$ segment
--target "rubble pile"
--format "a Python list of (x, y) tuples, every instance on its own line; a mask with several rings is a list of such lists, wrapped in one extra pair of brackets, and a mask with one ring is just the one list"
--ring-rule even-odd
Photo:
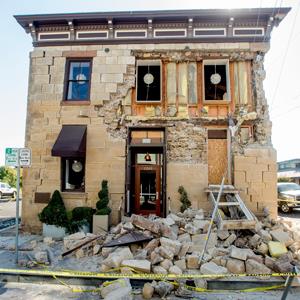
[[(64, 237), (64, 251), (76, 248), (70, 255), (80, 258), (90, 256), (97, 257), (99, 271), (105, 272), (112, 271), (127, 274), (134, 272), (164, 274), (237, 274), (241, 273), (256, 274), (269, 274), (275, 272), (291, 272), (294, 264), (300, 266), (300, 236), (299, 231), (292, 227), (292, 223), (284, 221), (273, 221), (266, 217), (262, 222), (258, 221), (256, 230), (219, 230), (214, 223), (203, 258), (201, 263), (199, 260), (204, 247), (210, 220), (206, 218), (202, 209), (198, 210), (188, 208), (184, 213), (171, 213), (165, 218), (154, 216), (144, 217), (136, 214), (130, 217), (123, 217), (123, 221), (116, 226), (112, 227), (109, 232), (80, 247), (82, 243), (98, 236), (81, 232)], [(144, 299), (151, 299), (153, 293), (164, 296), (173, 290), (174, 286), (167, 282), (146, 283), (142, 291)], [(130, 281), (123, 282), (121, 289), (115, 289), (111, 285), (121, 283), (117, 281), (104, 288), (101, 294), (104, 299), (116, 299), (120, 296), (112, 293), (122, 294), (127, 299), (124, 295), (130, 295), (131, 291)], [(206, 279), (194, 279), (195, 287), (206, 288)], [(40, 254), (39, 261), (45, 261), (45, 253)], [(110, 287), (110, 292), (103, 292)]]

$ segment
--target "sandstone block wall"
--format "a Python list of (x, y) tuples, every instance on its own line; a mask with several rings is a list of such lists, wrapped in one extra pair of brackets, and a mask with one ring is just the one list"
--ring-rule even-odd
[(234, 181), (235, 187), (241, 190), (241, 196), (248, 208), (250, 208), (255, 214), (259, 215), (263, 214), (264, 208), (267, 208), (272, 218), (277, 218), (277, 176), (276, 151), (271, 147), (259, 147), (249, 147), (245, 149), (244, 155), (236, 155), (234, 158)]
[[(183, 44), (154, 44), (63, 46), (36, 48), (30, 55), (30, 66), (26, 134), (26, 147), (32, 148), (32, 167), (24, 170), (23, 211), (22, 221), (30, 230), (42, 228), (37, 215), (45, 205), (34, 203), (34, 192), (52, 192), (56, 189), (60, 190), (61, 180), (60, 157), (51, 157), (51, 150), (63, 124), (87, 124), (86, 183), (85, 193), (62, 193), (67, 209), (85, 205), (94, 207), (97, 200), (97, 194), (102, 179), (108, 179), (113, 213), (113, 222), (117, 221), (124, 197), (125, 173), (125, 143), (127, 135), (127, 126), (142, 126), (162, 124), (168, 127), (167, 197), (171, 198), (171, 210), (178, 210), (180, 206), (177, 189), (180, 184), (186, 188), (194, 207), (210, 208), (203, 190), (207, 185), (207, 141), (206, 130), (200, 122), (191, 118), (181, 104), (187, 102), (186, 77), (182, 78), (182, 72), (186, 74), (186, 64), (179, 65), (180, 75), (177, 92), (178, 92), (178, 114), (168, 113), (168, 106), (165, 107), (166, 115), (162, 115), (162, 109), (148, 107), (149, 113), (142, 116), (133, 116), (131, 90), (135, 85), (135, 58), (148, 59), (163, 56), (166, 61), (173, 62), (177, 60), (191, 61), (190, 67), (196, 59), (201, 60), (204, 55), (215, 53), (239, 60), (251, 60), (259, 50), (266, 51), (267, 43), (199, 43)], [(237, 156), (235, 175), (238, 186), (245, 188), (245, 198), (252, 208), (261, 211), (263, 207), (257, 195), (266, 195), (266, 203), (270, 203), (274, 192), (275, 157), (269, 164), (260, 160), (264, 158), (269, 159), (271, 154), (265, 156), (260, 153), (250, 156), (251, 151), (242, 156)], [(90, 101), (83, 105), (63, 103), (64, 81), (66, 62), (68, 58), (93, 57), (91, 80)], [(250, 163), (261, 166), (262, 169), (248, 170), (244, 157)], [(258, 74), (262, 67), (262, 61), (257, 61), (254, 65)], [(254, 94), (258, 103), (262, 102), (263, 93)], [(189, 94), (194, 95), (190, 100), (194, 101), (195, 87), (189, 86)], [(261, 79), (257, 74), (255, 82), (262, 89)], [(258, 125), (256, 140), (259, 139), (261, 129)], [(214, 121), (207, 118), (206, 122)], [(165, 101), (172, 101), (171, 97)]]

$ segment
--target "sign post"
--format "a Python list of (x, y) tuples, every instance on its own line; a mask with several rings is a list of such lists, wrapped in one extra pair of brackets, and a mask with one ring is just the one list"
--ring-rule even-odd
[(17, 265), (18, 263), (18, 253), (19, 225), (19, 211), (20, 189), (20, 168), (23, 167), (30, 167), (31, 163), (31, 150), (27, 148), (6, 148), (5, 153), (5, 164), (6, 166), (15, 167), (17, 168), (17, 188), (16, 209), (16, 228), (15, 249), (15, 261)]

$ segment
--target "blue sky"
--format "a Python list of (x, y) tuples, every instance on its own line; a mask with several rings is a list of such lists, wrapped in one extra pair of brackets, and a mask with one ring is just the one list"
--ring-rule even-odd
[(12, 15), (19, 14), (26, 14), (72, 12), (107, 11), (142, 10), (177, 9), (226, 8), (233, 8), (287, 6), (292, 7), (292, 10), (278, 28), (274, 28), (271, 43), (271, 49), (266, 56), (265, 63), (267, 77), (264, 83), (266, 95), (270, 108), (270, 113), (273, 124), (273, 143), (278, 152), (278, 160), (300, 157), (300, 139), (298, 139), (297, 131), (300, 127), (300, 83), (299, 79), (300, 61), (299, 57), (300, 51), (300, 7), (299, 0), (244, 0), (240, 1), (232, 0), (212, 0), (208, 1), (200, 0), (188, 0), (182, 1), (166, 0), (162, 1), (158, 0), (147, 1), (135, 0), (113, 0), (109, 1), (93, 0), (2, 0), (0, 4), (0, 32), (1, 40), (0, 55), (1, 69), (0, 76), (1, 104), (0, 127), (0, 165), (4, 164), (4, 152), (6, 147), (22, 147), (24, 143), (29, 60), (29, 51), (32, 50), (31, 39), (16, 22)]

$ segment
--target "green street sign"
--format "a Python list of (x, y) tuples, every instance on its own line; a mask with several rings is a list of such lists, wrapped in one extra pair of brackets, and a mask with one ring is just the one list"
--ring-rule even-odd
[(5, 164), (6, 166), (17, 167), (19, 162), (19, 158), (18, 157), (19, 149), (17, 148), (6, 148), (5, 153)]

